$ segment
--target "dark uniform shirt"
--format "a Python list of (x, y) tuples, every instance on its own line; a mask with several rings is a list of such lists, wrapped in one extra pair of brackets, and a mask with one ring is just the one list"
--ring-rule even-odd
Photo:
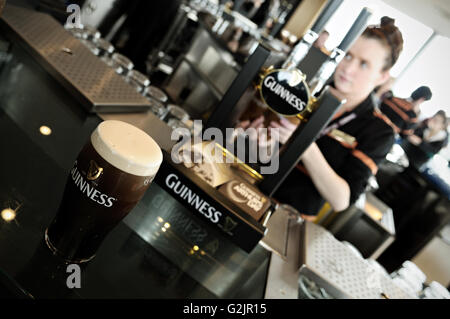
[(382, 113), (386, 115), (391, 122), (395, 132), (403, 136), (412, 135), (414, 130), (417, 125), (418, 121), (417, 115), (413, 109), (412, 104), (405, 99), (395, 97), (391, 97), (385, 99), (381, 102), (380, 109)]
[[(357, 116), (337, 129), (354, 138), (355, 142), (350, 144), (332, 134), (323, 135), (316, 142), (328, 163), (338, 175), (348, 183), (351, 193), (349, 202), (354, 203), (365, 189), (369, 177), (377, 172), (378, 165), (385, 157), (390, 150), (395, 140), (395, 134), (392, 127), (387, 124), (385, 116), (375, 110), (372, 96), (370, 96), (352, 111), (336, 115), (328, 127), (341, 121), (353, 113)], [(306, 170), (300, 163), (289, 175), (274, 195), (275, 199), (293, 206), (301, 213), (307, 215), (316, 215), (325, 202), (314, 185)]]

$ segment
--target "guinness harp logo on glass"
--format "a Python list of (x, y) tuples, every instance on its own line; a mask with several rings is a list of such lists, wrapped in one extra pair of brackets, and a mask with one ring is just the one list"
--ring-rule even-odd
[(225, 219), (225, 224), (224, 222), (223, 230), (226, 232), (230, 232), (237, 226), (237, 222), (235, 221), (231, 218), (227, 216)]
[(269, 108), (275, 112), (284, 116), (295, 116), (306, 110), (310, 102), (310, 93), (307, 85), (305, 82), (305, 75), (296, 69), (290, 70), (285, 70), (280, 69), (276, 70), (271, 70), (262, 77), (259, 87), (262, 100)]
[(99, 178), (103, 171), (103, 168), (98, 166), (98, 165), (95, 161), (91, 160), (89, 166), (87, 177), (88, 180), (93, 181)]

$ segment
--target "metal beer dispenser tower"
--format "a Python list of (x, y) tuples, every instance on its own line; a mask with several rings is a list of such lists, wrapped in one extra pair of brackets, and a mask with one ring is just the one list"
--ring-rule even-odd
[[(345, 102), (334, 89), (327, 87), (322, 90), (324, 85), (334, 72), (336, 67), (352, 44), (364, 30), (372, 13), (367, 8), (363, 9), (340, 44), (332, 53), (309, 83), (306, 83), (304, 74), (296, 68), (305, 56), (330, 17), (342, 2), (342, 0), (335, 0), (328, 3), (311, 29), (305, 35), (300, 42), (293, 50), (288, 58), (283, 64), (281, 69), (277, 70), (270, 68), (261, 76), (261, 88), (268, 75), (272, 77), (266, 81), (273, 87), (277, 77), (285, 80), (276, 84), (297, 96), (286, 101), (281, 101), (272, 96), (268, 98), (276, 103), (271, 105), (260, 89), (262, 99), (266, 102), (269, 108), (279, 114), (289, 116), (297, 116), (302, 122), (279, 152), (279, 169), (273, 174), (262, 175), (262, 179), (258, 185), (259, 189), (268, 196), (272, 196), (280, 185), (300, 160), (301, 156), (308, 146), (315, 141), (318, 135), (327, 125), (338, 108)], [(234, 81), (206, 123), (205, 128), (214, 127), (220, 128), (224, 134), (226, 127), (233, 127), (233, 119), (236, 119), (236, 104), (252, 81), (261, 72), (261, 68), (268, 56), (268, 51), (260, 45), (255, 51)], [(323, 90), (318, 98), (314, 95)], [(293, 84), (290, 88), (285, 82)], [(300, 101), (296, 101), (297, 97)]]
[[(204, 128), (215, 127), (219, 128), (224, 132), (227, 127), (232, 127), (234, 121), (239, 115), (236, 116), (236, 105), (249, 86), (260, 73), (263, 66), (266, 60), (269, 56), (270, 52), (265, 46), (260, 44), (256, 48), (252, 55), (248, 59), (235, 79), (215, 109), (209, 117)], [(312, 27), (306, 33), (297, 45), (293, 49), (289, 56), (284, 63), (282, 69), (289, 69), (296, 68), (306, 55), (319, 34), (323, 29), (325, 25), (337, 9), (342, 4), (343, 0), (330, 0), (322, 11)]]

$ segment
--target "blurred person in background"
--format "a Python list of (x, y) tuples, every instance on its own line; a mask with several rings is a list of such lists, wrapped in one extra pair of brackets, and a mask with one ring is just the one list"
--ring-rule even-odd
[(390, 120), (395, 131), (402, 137), (406, 137), (413, 134), (414, 130), (417, 126), (420, 113), (420, 106), (422, 103), (431, 99), (432, 93), (429, 87), (425, 86), (421, 86), (414, 91), (409, 98), (399, 98), (394, 96), (388, 97), (381, 101), (379, 108), (384, 115)]
[(423, 121), (422, 121), (414, 131), (414, 133), (407, 138), (409, 142), (419, 147), (428, 153), (429, 157), (437, 153), (448, 144), (448, 122), (447, 117), (445, 111), (441, 110), (431, 117)]

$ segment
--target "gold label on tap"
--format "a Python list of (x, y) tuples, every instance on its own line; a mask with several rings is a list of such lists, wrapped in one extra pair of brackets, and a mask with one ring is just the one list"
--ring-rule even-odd
[(288, 70), (280, 69), (268, 69), (264, 75), (261, 78), (259, 85), (259, 92), (264, 103), (274, 112), (284, 116), (296, 116), (308, 110), (311, 100), (308, 86), (305, 81), (305, 75), (297, 69)]
[(271, 204), (269, 199), (254, 187), (242, 181), (233, 180), (223, 185), (219, 188), (219, 192), (223, 194), (242, 209), (256, 220), (259, 220), (262, 216), (267, 210)]

